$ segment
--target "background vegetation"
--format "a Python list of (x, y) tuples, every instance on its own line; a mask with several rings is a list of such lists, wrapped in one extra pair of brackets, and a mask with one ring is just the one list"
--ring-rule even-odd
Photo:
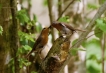
[[(65, 69), (61, 68), (60, 73), (86, 73), (84, 72), (91, 73), (106, 73), (106, 45), (106, 12), (105, 14), (106, 6), (106, 1), (104, 0), (77, 0), (28, 0), (22, 0), (18, 1), (12, 0), (0, 0), (0, 55), (0, 63), (1, 61), (0, 68), (0, 73), (28, 73), (28, 68), (31, 64), (32, 62), (26, 59), (25, 57), (28, 53), (28, 52), (32, 50), (33, 45), (36, 41), (36, 40), (42, 29), (42, 28), (47, 27), (51, 25), (53, 21), (57, 21), (64, 22), (68, 24), (69, 24), (75, 28), (86, 30), (86, 32), (78, 32), (73, 35), (71, 39), (71, 44), (69, 53), (68, 57), (63, 66), (64, 67), (65, 65)], [(46, 48), (47, 50), (42, 53), (43, 57), (48, 51), (53, 43), (57, 38), (58, 36), (58, 32), (56, 29), (52, 29), (52, 31), (50, 35), (49, 36), (49, 42), (47, 47)], [(36, 73), (36, 71), (31, 70), (31, 73)], [(52, 72), (55, 73), (57, 72)]]

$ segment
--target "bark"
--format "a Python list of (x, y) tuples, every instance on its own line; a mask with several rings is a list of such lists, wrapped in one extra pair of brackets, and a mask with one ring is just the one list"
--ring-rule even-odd
[[(1, 53), (0, 58), (0, 73), (12, 73), (12, 67), (9, 66), (9, 62), (11, 57), (13, 56), (13, 52), (14, 53), (16, 54), (17, 50), (15, 49), (18, 49), (17, 42), (18, 44), (18, 36), (17, 29), (18, 31), (17, 27), (18, 29), (17, 25), (18, 27), (17, 22), (15, 17), (14, 19), (15, 15), (13, 18), (13, 11), (16, 10), (16, 3), (15, 5), (13, 4), (15, 6), (10, 6), (11, 2), (11, 0), (5, 0), (0, 0), (0, 6), (1, 4), (0, 13), (0, 24), (3, 28), (3, 33), (4, 34), (0, 35), (0, 55)], [(10, 18), (11, 16), (12, 14), (12, 19)], [(14, 55), (15, 59), (16, 57), (15, 56), (17, 55)], [(12, 1), (16, 1), (14, 0), (12, 0)], [(18, 70), (17, 73), (19, 73)], [(14, 52), (13, 50), (14, 48)]]
[(14, 62), (15, 73), (19, 73), (20, 69), (19, 71), (19, 64), (18, 57), (16, 56), (18, 49), (19, 44), (18, 33), (18, 28), (19, 24), (18, 26), (18, 20), (16, 18), (16, 2), (17, 4), (16, 0), (10, 0), (11, 13), (12, 17), (12, 24), (10, 25), (9, 32), (9, 38), (10, 36), (9, 40), (11, 41), (9, 41), (11, 49), (13, 50), (13, 54)]
[[(10, 69), (7, 67), (6, 60), (8, 54), (10, 49), (10, 47), (9, 47), (9, 38), (8, 37), (9, 37), (8, 30), (9, 29), (10, 21), (9, 21), (9, 18), (11, 14), (11, 12), (10, 12), (10, 8), (5, 8), (5, 7), (10, 7), (9, 2), (10, 0), (7, 1), (7, 0), (0, 0), (0, 3), (2, 5), (2, 8), (0, 9), (0, 24), (3, 27), (3, 34), (2, 35), (0, 35), (0, 62), (1, 64), (0, 64), (0, 73), (7, 73), (6, 71), (8, 71)], [(9, 72), (8, 73), (9, 73)]]
[(54, 41), (53, 45), (50, 50), (43, 62), (42, 62), (38, 71), (38, 73), (59, 73), (59, 72), (61, 68), (68, 56), (69, 49), (70, 45), (70, 42), (69, 37), (71, 36), (69, 36), (65, 38), (64, 37), (60, 37)]

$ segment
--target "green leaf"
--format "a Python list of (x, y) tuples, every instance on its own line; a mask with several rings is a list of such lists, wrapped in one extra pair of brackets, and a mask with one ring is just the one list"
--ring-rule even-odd
[(87, 72), (90, 73), (102, 73), (101, 69), (102, 71), (102, 67), (100, 63), (99, 65), (96, 60), (87, 60), (86, 64), (87, 62), (86, 66), (87, 68)]
[(31, 62), (25, 62), (24, 65), (27, 66), (31, 65)]
[(97, 27), (96, 27), (94, 31), (96, 37), (101, 38), (102, 38), (103, 32), (102, 30)]
[(17, 12), (17, 17), (21, 23), (27, 22), (26, 23), (29, 21), (29, 16), (28, 18), (27, 14), (25, 10), (21, 10)]
[(73, 56), (77, 55), (78, 51), (78, 48), (73, 48), (70, 50), (70, 54), (75, 55)]
[(79, 48), (78, 50), (81, 51), (86, 51), (86, 49)]
[(28, 45), (24, 45), (18, 49), (17, 56), (19, 56), (19, 55), (27, 53), (27, 52), (32, 50), (32, 48)]
[(0, 26), (0, 35), (2, 35), (3, 31), (3, 29), (1, 25)]
[(31, 51), (32, 49), (30, 46), (26, 45), (23, 46), (24, 50), (26, 50)]
[(77, 44), (78, 39), (76, 39), (72, 42), (72, 46), (73, 45)]
[(106, 32), (106, 23), (104, 23), (103, 19), (97, 19), (96, 22), (97, 27), (103, 31), (104, 32)]
[(100, 7), (95, 4), (90, 4), (90, 3), (86, 6), (90, 9), (98, 9), (96, 8)]
[(42, 25), (38, 22), (36, 22), (36, 30), (37, 32), (41, 32), (42, 28)]
[(59, 20), (59, 22), (67, 22), (65, 23), (69, 22), (69, 16), (63, 16), (65, 17), (61, 17)]
[(96, 59), (96, 60), (100, 60), (101, 58), (101, 48), (100, 41), (97, 39), (91, 39), (85, 43), (85, 47), (83, 47), (87, 49), (87, 54), (86, 58), (87, 60), (90, 59), (94, 54)]
[(35, 14), (33, 14), (33, 21), (36, 22), (37, 22), (37, 18)]
[(27, 66), (31, 65), (31, 61), (30, 63), (27, 59), (23, 58), (20, 58), (18, 59), (19, 63), (19, 67), (22, 68), (23, 66)]
[(20, 41), (24, 41), (26, 38), (26, 40), (30, 40), (30, 41), (34, 42), (34, 40), (31, 36), (30, 34), (22, 32), (23, 31), (18, 31), (18, 34), (20, 38)]

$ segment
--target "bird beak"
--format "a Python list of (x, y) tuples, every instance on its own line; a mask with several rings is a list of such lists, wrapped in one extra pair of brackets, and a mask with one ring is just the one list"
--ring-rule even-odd
[(49, 28), (50, 29), (53, 27), (50, 25)]
[(51, 27), (51, 25), (47, 28), (49, 28), (49, 34), (51, 34), (52, 25)]

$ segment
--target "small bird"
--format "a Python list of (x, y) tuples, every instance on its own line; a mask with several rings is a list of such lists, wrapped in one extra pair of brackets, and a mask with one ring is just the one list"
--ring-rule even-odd
[(35, 52), (40, 53), (41, 53), (42, 50), (47, 43), (48, 42), (48, 38), (50, 27), (46, 27), (48, 28), (43, 28), (40, 35), (36, 41), (31, 51), (32, 52), (28, 52), (30, 53), (25, 57), (29, 57), (31, 54), (31, 53), (35, 51)]
[(85, 31), (83, 30), (82, 30), (74, 28), (70, 25), (63, 23), (57, 22), (53, 22), (51, 26), (55, 28), (63, 35), (68, 35), (73, 34), (74, 30), (75, 32), (78, 31)]

